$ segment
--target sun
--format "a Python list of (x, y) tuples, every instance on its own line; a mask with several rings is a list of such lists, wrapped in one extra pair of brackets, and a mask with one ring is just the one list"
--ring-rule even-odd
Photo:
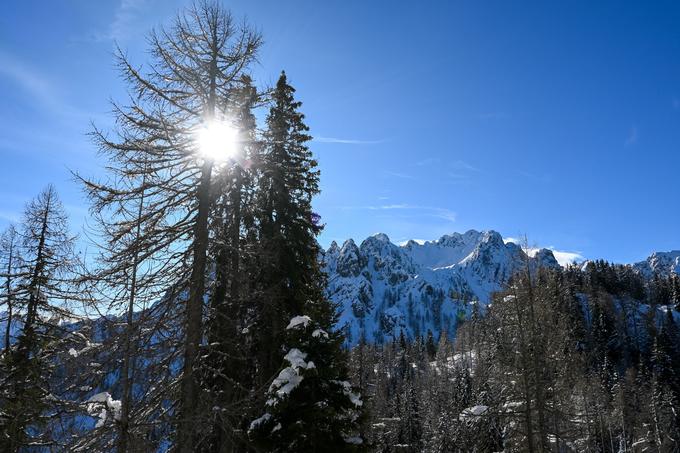
[(210, 159), (217, 162), (227, 161), (237, 153), (238, 130), (226, 121), (211, 121), (198, 130), (196, 139), (199, 153), (203, 158)]

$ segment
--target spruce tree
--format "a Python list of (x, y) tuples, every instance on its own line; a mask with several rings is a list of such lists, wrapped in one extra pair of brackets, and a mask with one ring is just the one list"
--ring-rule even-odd
[[(315, 451), (322, 445), (341, 451), (363, 441), (357, 437), (360, 400), (354, 394), (348, 381), (348, 371), (340, 332), (334, 331), (337, 315), (336, 307), (325, 297), (324, 290), (326, 281), (319, 264), (320, 248), (315, 236), (321, 231), (318, 215), (312, 211), (312, 198), (318, 191), (319, 172), (307, 143), (310, 139), (303, 115), (299, 110), (301, 103), (294, 98), (294, 88), (288, 84), (286, 74), (282, 73), (272, 94), (272, 102), (264, 135), (265, 145), (258, 166), (259, 179), (257, 217), (260, 226), (261, 266), (258, 291), (259, 299), (257, 325), (259, 341), (256, 346), (259, 365), (259, 382), (270, 383), (263, 416), (253, 426), (253, 437), (272, 451)], [(286, 353), (283, 371), (279, 373), (282, 353)], [(291, 319), (305, 322), (286, 324)]]
[(318, 215), (313, 212), (311, 207), (312, 197), (319, 192), (319, 171), (307, 144), (311, 137), (307, 134), (308, 128), (304, 123), (304, 116), (299, 110), (301, 103), (294, 99), (294, 88), (288, 84), (286, 74), (282, 73), (272, 94), (272, 104), (267, 118), (262, 154), (258, 162), (258, 192), (256, 216), (259, 227), (259, 284), (256, 290), (258, 301), (258, 342), (257, 346), (258, 361), (261, 367), (259, 378), (262, 383), (270, 380), (280, 365), (280, 351), (287, 319), (302, 313), (314, 316), (316, 321), (329, 329), (335, 318), (335, 309), (324, 297), (325, 281), (318, 262), (320, 248), (315, 238), (321, 229)]
[(672, 274), (670, 278), (671, 279), (672, 297), (671, 295), (673, 307), (676, 311), (680, 310), (680, 276), (676, 274)]
[(357, 435), (363, 403), (348, 381), (344, 354), (340, 352), (343, 339), (339, 333), (325, 330), (308, 316), (297, 316), (292, 318), (286, 329), (286, 353), (284, 367), (270, 385), (267, 395), (264, 414), (251, 423), (249, 432), (256, 444), (270, 452), (317, 452), (320, 448), (333, 452), (355, 451), (363, 449), (363, 439)]

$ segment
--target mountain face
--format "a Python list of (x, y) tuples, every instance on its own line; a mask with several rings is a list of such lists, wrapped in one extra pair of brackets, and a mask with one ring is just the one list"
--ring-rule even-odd
[(649, 256), (645, 261), (639, 262), (633, 265), (633, 268), (647, 278), (651, 278), (655, 274), (659, 274), (659, 276), (666, 277), (673, 273), (680, 275), (680, 250), (668, 252), (656, 252)]
[(358, 246), (350, 238), (340, 247), (334, 241), (322, 257), (324, 269), (328, 275), (328, 296), (339, 305), (340, 315), (339, 327), (345, 329), (348, 345), (354, 345), (363, 338), (369, 342), (380, 342), (397, 337), (403, 332), (408, 338), (425, 335), (429, 329), (436, 336), (442, 332), (454, 332), (459, 321), (468, 317), (476, 303), (488, 304), (491, 293), (501, 289), (511, 276), (528, 264), (532, 269), (539, 266), (558, 267), (558, 263), (550, 250), (542, 249), (528, 257), (518, 245), (504, 242), (500, 234), (494, 231), (480, 231), (471, 230), (463, 234), (446, 235), (436, 241), (421, 243), (411, 241), (401, 246), (393, 244), (385, 234), (377, 234), (366, 239)]

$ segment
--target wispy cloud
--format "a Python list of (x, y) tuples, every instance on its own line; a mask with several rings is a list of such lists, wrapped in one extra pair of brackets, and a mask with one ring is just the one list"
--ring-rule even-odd
[(123, 43), (138, 35), (140, 30), (144, 30), (148, 27), (141, 26), (140, 22), (145, 16), (144, 14), (148, 9), (151, 0), (121, 0), (116, 8), (111, 21), (105, 29), (91, 32), (86, 36), (78, 36), (71, 39), (77, 42), (101, 42), (114, 41)]
[(0, 76), (9, 79), (23, 90), (30, 94), (30, 95), (46, 104), (56, 104), (54, 97), (54, 90), (49, 81), (35, 70), (30, 67), (13, 56), (4, 52), (0, 51)]
[[(580, 262), (585, 259), (581, 252), (575, 251), (567, 251), (557, 250), (554, 246), (544, 247), (551, 250), (558, 263), (562, 266), (566, 266), (575, 262)], [(524, 239), (512, 237), (505, 237), (503, 242), (507, 243), (511, 242), (521, 246), (525, 246)], [(526, 250), (529, 255), (533, 257), (542, 247), (533, 246)]]
[(370, 206), (366, 206), (363, 208), (370, 210), (384, 210), (403, 209), (407, 209), (411, 206), (407, 204), (386, 204), (388, 205)]
[(449, 209), (438, 207), (413, 205), (405, 203), (398, 204), (387, 204), (379, 205), (357, 206), (345, 206), (341, 209), (354, 210), (383, 211), (399, 211), (404, 212), (412, 216), (423, 216), (432, 217), (452, 222), (456, 222), (456, 213)]
[(457, 160), (450, 163), (450, 167), (457, 170), (461, 170), (480, 173), (482, 171), (478, 168), (465, 161), (461, 160)]
[(525, 178), (541, 183), (546, 184), (551, 183), (553, 179), (551, 175), (546, 173), (540, 174), (533, 173), (525, 171), (518, 171), (517, 174)]
[(384, 171), (385, 175), (397, 178), (404, 179), (417, 179), (412, 175), (408, 174), (399, 172), (389, 171)]
[(412, 241), (417, 243), (418, 244), (422, 245), (429, 241), (422, 239), (409, 239), (407, 240), (403, 240), (398, 243), (398, 245), (402, 246), (402, 247), (407, 245), (408, 243)]
[(442, 159), (436, 158), (426, 158), (416, 163), (416, 166), (428, 166), (440, 163)]
[(450, 183), (465, 183), (470, 182), (471, 178), (471, 174), (466, 174), (454, 172), (449, 172), (447, 175), (449, 184)]
[(457, 183), (465, 183), (470, 181), (475, 176), (483, 173), (482, 170), (467, 162), (462, 160), (456, 160), (449, 163), (447, 175), (450, 182)]
[(19, 222), (21, 216), (19, 213), (10, 211), (0, 211), (0, 219), (4, 220), (11, 223)]
[(148, 4), (148, 0), (122, 0), (115, 14), (114, 19), (110, 26), (110, 37), (121, 42), (126, 39), (131, 35), (131, 27)]
[(341, 144), (356, 145), (369, 145), (380, 144), (385, 142), (385, 140), (369, 140), (349, 139), (337, 138), (333, 137), (315, 136), (313, 139), (314, 142), (323, 143)]
[(475, 174), (483, 173), (482, 170), (471, 164), (463, 160), (444, 161), (437, 157), (431, 157), (422, 160), (415, 163), (415, 166), (422, 167), (436, 167), (435, 170), (439, 171), (443, 171), (442, 181), (446, 182), (448, 177), (448, 182), (459, 183), (469, 182)]
[(485, 112), (487, 113), (482, 113), (477, 115), (477, 118), (483, 120), (496, 120), (508, 118), (509, 116), (507, 113), (503, 112)]
[(60, 96), (58, 87), (45, 75), (31, 65), (6, 52), (0, 51), (0, 76), (9, 80), (27, 94), (45, 110), (63, 117), (63, 116), (83, 118), (87, 118), (89, 115), (66, 101)]
[(637, 143), (639, 137), (638, 130), (636, 126), (632, 126), (629, 132), (629, 134), (624, 143), (624, 146), (631, 146)]
[(585, 259), (581, 253), (575, 252), (560, 251), (551, 249), (556, 259), (560, 265), (565, 266), (572, 263), (576, 262), (580, 262)]

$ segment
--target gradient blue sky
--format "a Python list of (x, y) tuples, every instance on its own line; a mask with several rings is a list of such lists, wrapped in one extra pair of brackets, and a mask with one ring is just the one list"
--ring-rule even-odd
[[(238, 1), (224, 2), (236, 16), (245, 16), (263, 32), (266, 42), (254, 74), (259, 83), (272, 84), (282, 68), (286, 70), (304, 105), (322, 171), (322, 190), (315, 206), (327, 224), (322, 243), (385, 231), (395, 243), (409, 238), (434, 239), (448, 232), (494, 228), (506, 236), (527, 235), (531, 243), (621, 262), (639, 261), (654, 251), (680, 248), (680, 2), (574, 1), (557, 2), (459, 1)], [(70, 179), (69, 168), (93, 175), (99, 171), (94, 149), (86, 136), (90, 120), (104, 127), (110, 123), (108, 99), (124, 97), (126, 87), (114, 69), (112, 54), (114, 39), (140, 64), (146, 61), (144, 36), (151, 27), (167, 22), (185, 2), (153, 0), (14, 1), (2, 6), (0, 30), (0, 226), (19, 216), (24, 203), (50, 181), (59, 188), (77, 231), (87, 213), (79, 189)]]

